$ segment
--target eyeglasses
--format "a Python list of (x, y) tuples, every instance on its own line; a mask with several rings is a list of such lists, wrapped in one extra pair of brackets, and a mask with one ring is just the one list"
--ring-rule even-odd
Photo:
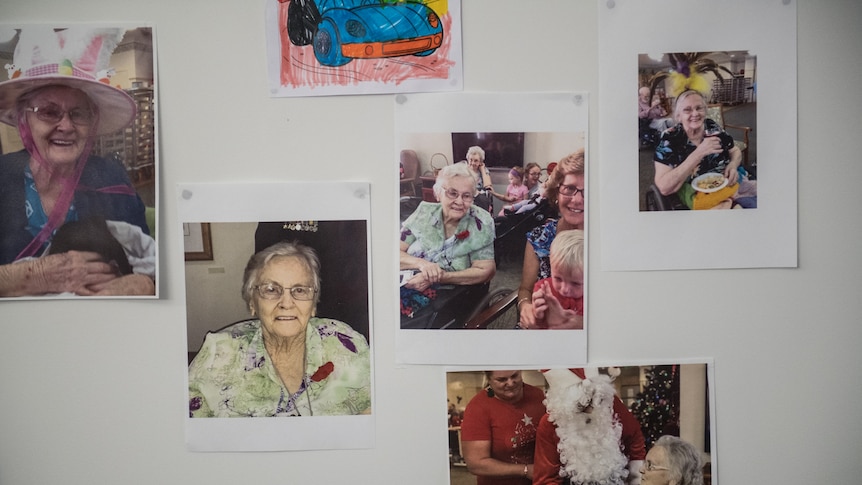
[(653, 471), (662, 470), (669, 471), (670, 469), (666, 467), (656, 465), (651, 462), (651, 461), (647, 460), (646, 463), (646, 467), (645, 467), (647, 471)]
[(448, 199), (454, 200), (460, 197), (465, 203), (472, 203), (474, 199), (474, 195), (471, 193), (465, 193), (461, 194), (456, 190), (452, 188), (444, 188), (444, 193)]
[(541, 172), (539, 171), (532, 171), (528, 173), (531, 176), (540, 176), (541, 174)]
[(564, 184), (559, 186), (559, 192), (561, 195), (573, 197), (579, 193), (585, 198), (585, 188), (578, 188), (577, 186), (573, 185)]
[(267, 283), (253, 287), (261, 298), (267, 300), (279, 300), (283, 295), (285, 290), (287, 290), (293, 299), (299, 301), (305, 301), (312, 300), (315, 290), (313, 287), (303, 286), (296, 286), (288, 288), (285, 288), (276, 283)]
[(68, 114), (71, 122), (76, 125), (88, 125), (92, 123), (93, 119), (93, 113), (88, 109), (78, 107), (68, 110), (64, 110), (57, 104), (51, 103), (46, 105), (27, 108), (26, 109), (34, 113), (39, 120), (48, 123), (54, 124), (58, 123)]

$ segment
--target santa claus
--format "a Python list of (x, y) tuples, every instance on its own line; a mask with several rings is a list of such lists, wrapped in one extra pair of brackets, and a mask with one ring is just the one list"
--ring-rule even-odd
[(537, 432), (534, 468), (534, 484), (611, 485), (636, 485), (640, 483), (639, 470), (646, 455), (643, 435), (636, 419), (616, 395), (612, 382), (619, 369), (611, 369), (611, 375), (599, 373), (597, 368), (587, 369), (555, 369), (542, 371), (549, 385), (545, 403), (548, 411), (540, 421)]

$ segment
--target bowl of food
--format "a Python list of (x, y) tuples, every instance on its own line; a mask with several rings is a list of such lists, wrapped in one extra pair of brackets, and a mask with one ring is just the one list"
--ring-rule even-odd
[(717, 173), (707, 173), (699, 176), (692, 180), (691, 185), (697, 191), (705, 193), (710, 193), (715, 192), (727, 186), (728, 180), (723, 174)]

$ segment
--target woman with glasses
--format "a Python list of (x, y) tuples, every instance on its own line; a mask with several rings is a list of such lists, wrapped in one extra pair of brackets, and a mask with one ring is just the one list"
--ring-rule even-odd
[(246, 266), (243, 279), (242, 295), (254, 319), (241, 322), (207, 335), (200, 351), (189, 366), (189, 417), (248, 417), (353, 415), (370, 413), (370, 350), (365, 338), (343, 322), (314, 316), (320, 293), (320, 265), (315, 250), (297, 243), (280, 242), (253, 255)]
[(439, 202), (422, 202), (402, 224), (400, 239), (400, 269), (409, 274), (402, 288), (402, 314), (409, 317), (414, 311), (426, 306), (431, 294), (440, 285), (484, 285), (484, 291), (497, 270), (494, 259), (494, 222), (490, 213), (473, 205), (476, 192), (476, 177), (467, 164), (459, 163), (444, 167), (439, 173), (434, 186), (434, 194)]
[(573, 329), (582, 328), (584, 317), (571, 310), (564, 310), (558, 305), (550, 305), (545, 318), (546, 327), (539, 327), (533, 309), (533, 289), (538, 280), (551, 277), (550, 246), (558, 232), (575, 229), (584, 230), (585, 214), (585, 188), (584, 169), (585, 165), (584, 150), (580, 149), (564, 158), (558, 163), (549, 180), (545, 196), (557, 210), (559, 217), (555, 219), (550, 219), (544, 224), (535, 228), (527, 234), (527, 242), (525, 248), (521, 283), (519, 287), (517, 304), (520, 318), (520, 327), (527, 329), (545, 328), (560, 329)]
[(646, 459), (640, 470), (641, 480), (641, 485), (703, 485), (702, 461), (701, 454), (693, 445), (674, 436), (666, 435), (659, 438), (647, 454)]
[(674, 107), (674, 118), (677, 124), (662, 133), (655, 150), (654, 162), (655, 172), (654, 183), (663, 196), (677, 194), (682, 202), (690, 209), (756, 208), (756, 181), (750, 180), (746, 170), (741, 167), (742, 154), (732, 138), (714, 120), (707, 118), (707, 105), (703, 94), (692, 89), (681, 93), (676, 99)]
[[(151, 295), (155, 293), (154, 246), (145, 217), (145, 206), (135, 191), (121, 163), (94, 156), (92, 150), (98, 136), (119, 131), (133, 121), (136, 112), (135, 103), (124, 91), (96, 80), (94, 73), (105, 67), (96, 64), (109, 62), (111, 52), (124, 35), (124, 29), (105, 29), (95, 32), (73, 28), (59, 31), (29, 28), (22, 31), (15, 52), (10, 80), (0, 83), (0, 121), (17, 127), (24, 149), (0, 156), (0, 296), (25, 296), (64, 293), (83, 295)], [(153, 263), (150, 270), (119, 277), (112, 263), (94, 251), (79, 250), (44, 256), (56, 231), (65, 223), (88, 219), (107, 220), (118, 236), (120, 231), (141, 247), (151, 247)], [(68, 45), (81, 43), (81, 66), (74, 60), (47, 60), (44, 56), (61, 51), (55, 44)]]

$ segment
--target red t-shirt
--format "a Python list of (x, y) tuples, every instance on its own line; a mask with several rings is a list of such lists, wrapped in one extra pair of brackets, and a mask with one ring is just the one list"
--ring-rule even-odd
[[(524, 397), (516, 404), (510, 404), (489, 396), (483, 391), (476, 395), (468, 404), (465, 410), (461, 428), (461, 441), (491, 441), (491, 457), (497, 460), (510, 463), (527, 464), (533, 463), (537, 424), (545, 413), (544, 392), (540, 389), (524, 383)], [(530, 484), (530, 480), (520, 477), (486, 477), (478, 476), (476, 485), (517, 485)]]
[(555, 298), (559, 301), (563, 309), (575, 311), (578, 315), (583, 315), (583, 298), (574, 298), (561, 296), (554, 287), (550, 277), (540, 280), (535, 283), (533, 291), (534, 292), (538, 291), (546, 281)]
[[(548, 421), (547, 413), (541, 418), (537, 433), (536, 440), (533, 484), (543, 485), (558, 484), (564, 483), (564, 479), (559, 476), (559, 471), (562, 466), (557, 448), (559, 441), (554, 424)], [(619, 398), (615, 395), (613, 405), (613, 412), (619, 419), (622, 425), (622, 433), (620, 439), (620, 443), (623, 453), (630, 460), (644, 460), (646, 455), (645, 443), (639, 422)]]

